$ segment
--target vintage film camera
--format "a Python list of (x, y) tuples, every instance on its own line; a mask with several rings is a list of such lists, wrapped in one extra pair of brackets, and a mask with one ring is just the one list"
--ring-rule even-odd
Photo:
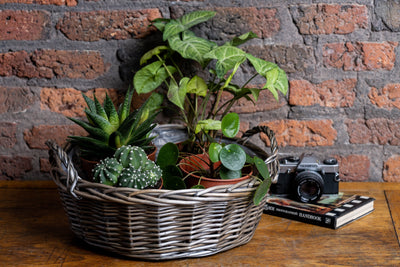
[(320, 160), (311, 154), (303, 154), (300, 158), (296, 157), (287, 157), (280, 160), (280, 169), (277, 183), (271, 185), (270, 194), (285, 195), (295, 200), (303, 202), (315, 202), (320, 198), (322, 194), (337, 194), (339, 189), (339, 168), (337, 160), (333, 158), (327, 158), (321, 162)]

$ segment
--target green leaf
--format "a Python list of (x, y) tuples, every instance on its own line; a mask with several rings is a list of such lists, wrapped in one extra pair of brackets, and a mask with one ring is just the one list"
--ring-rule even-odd
[(255, 156), (254, 159), (254, 163), (258, 171), (263, 178), (265, 180), (270, 178), (270, 176), (267, 164), (261, 159), (259, 157)]
[(214, 163), (218, 162), (220, 160), (219, 158), (219, 154), (222, 148), (222, 145), (218, 143), (212, 142), (209, 147), (209, 152), (208, 150), (210, 160)]
[(133, 90), (130, 88), (129, 88), (125, 96), (124, 101), (121, 106), (120, 106), (118, 111), (119, 119), (120, 124), (122, 124), (127, 117), (129, 116), (131, 103), (132, 98), (133, 94)]
[(140, 65), (142, 65), (144, 64), (153, 57), (153, 56), (158, 55), (164, 51), (170, 49), (167, 46), (163, 45), (159, 46), (158, 46), (150, 50), (143, 55), (140, 60)]
[(266, 61), (259, 58), (257, 58), (250, 54), (246, 54), (247, 59), (249, 60), (257, 72), (264, 77), (268, 76), (267, 75), (267, 72), (272, 71), (270, 70), (274, 69), (279, 67), (275, 64), (271, 62)]
[(240, 129), (240, 121), (239, 116), (237, 113), (233, 113), (233, 112), (224, 116), (221, 122), (221, 126), (222, 132), (226, 137), (233, 138), (237, 135)]
[(178, 36), (172, 36), (168, 41), (171, 48), (172, 49), (180, 54), (183, 58), (190, 59), (194, 60), (198, 62), (204, 67), (208, 64), (208, 60), (203, 56), (207, 53), (216, 45), (215, 43), (199, 37), (197, 37), (187, 31), (182, 34), (182, 39)]
[(220, 130), (221, 128), (221, 122), (217, 120), (208, 119), (206, 120), (202, 120), (198, 122), (196, 126), (195, 131), (196, 134), (202, 131), (208, 132), (210, 130)]
[(94, 101), (96, 109), (96, 114), (102, 117), (107, 120), (108, 120), (108, 117), (106, 112), (103, 107), (98, 100), (94, 94)]
[(231, 46), (222, 46), (215, 48), (208, 53), (203, 56), (206, 58), (213, 59), (217, 59), (216, 66), (216, 70), (218, 78), (222, 78), (228, 71), (232, 69), (238, 64), (240, 65), (242, 63), (246, 60), (246, 53), (242, 50), (238, 48)]
[(114, 130), (116, 130), (118, 127), (120, 123), (119, 122), (119, 117), (114, 105), (107, 93), (106, 96), (104, 104), (104, 108), (106, 112), (108, 119)]
[(254, 205), (259, 205), (265, 196), (268, 192), (269, 189), (271, 185), (271, 180), (269, 179), (262, 181), (260, 185), (258, 186), (254, 195), (253, 200)]
[(229, 42), (228, 41), (227, 45), (236, 46), (238, 46), (245, 43), (250, 40), (256, 38), (258, 38), (257, 34), (254, 34), (256, 33), (250, 31), (244, 34), (234, 38)]
[(205, 189), (205, 187), (203, 185), (199, 184), (192, 186), (191, 189)]
[(242, 148), (237, 144), (229, 144), (222, 148), (220, 154), (220, 159), (223, 166), (230, 170), (241, 170), (243, 167), (246, 161), (246, 154)]
[(163, 188), (170, 190), (173, 190), (186, 189), (186, 186), (184, 182), (181, 177), (177, 176), (171, 176), (167, 175), (164, 177), (163, 175)]
[(167, 70), (163, 67), (163, 63), (159, 61), (156, 61), (144, 67), (137, 72), (134, 77), (134, 86), (138, 94), (148, 93), (154, 90), (158, 87), (171, 75), (177, 71), (173, 66), (167, 66)]
[(189, 93), (193, 93), (199, 96), (205, 97), (207, 93), (208, 88), (206, 82), (200, 77), (196, 75), (188, 82), (186, 90), (188, 94)]
[(169, 22), (170, 20), (171, 22), (171, 19), (163, 18), (157, 18), (152, 21), (152, 26), (155, 26), (159, 31), (163, 32), (164, 28), (165, 28), (165, 24)]
[(163, 145), (160, 150), (157, 159), (157, 165), (159, 165), (161, 169), (163, 169), (170, 165), (175, 165), (177, 162), (179, 154), (179, 150), (176, 144), (172, 143), (168, 143), (164, 145)]
[(84, 110), (89, 119), (90, 118), (91, 121), (105, 132), (108, 134), (111, 134), (114, 130), (112, 126), (108, 120), (101, 116), (88, 110)]
[(97, 138), (98, 139), (103, 141), (106, 142), (108, 141), (109, 134), (108, 134), (104, 131), (101, 129), (97, 127), (95, 127), (84, 121), (69, 117), (67, 118), (69, 119), (83, 128), (92, 136)]
[(153, 113), (161, 107), (163, 100), (163, 95), (158, 93), (152, 93), (146, 102), (145, 102), (142, 115), (140, 118), (140, 123), (141, 123), (147, 119), (149, 115)]
[(89, 98), (89, 97), (82, 93), (82, 97), (83, 96), (86, 103), (89, 108), (90, 111), (95, 112), (96, 112), (96, 106), (93, 100)]
[(189, 78), (185, 77), (180, 80), (180, 82), (179, 87), (174, 80), (171, 80), (171, 81), (167, 95), (168, 99), (177, 106), (183, 110), (184, 109), (184, 105), (186, 93), (186, 86), (189, 80)]
[(240, 178), (242, 177), (242, 173), (241, 170), (230, 170), (224, 167), (221, 167), (220, 172), (220, 178), (223, 179), (235, 179)]
[(198, 24), (206, 21), (210, 19), (215, 16), (216, 12), (200, 10), (201, 11), (195, 11), (184, 15), (178, 20), (172, 20), (167, 23), (164, 28), (163, 39), (164, 41), (170, 38), (171, 37), (176, 35)]

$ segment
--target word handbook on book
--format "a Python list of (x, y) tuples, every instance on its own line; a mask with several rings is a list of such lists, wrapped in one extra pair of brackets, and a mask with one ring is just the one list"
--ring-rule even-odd
[(264, 208), (264, 212), (267, 214), (295, 220), (334, 229), (341, 227), (370, 213), (374, 210), (374, 198), (366, 196), (348, 194), (340, 193), (332, 195), (323, 195), (316, 203), (304, 203), (295, 201), (281, 196), (271, 195), (267, 198), (267, 202)]

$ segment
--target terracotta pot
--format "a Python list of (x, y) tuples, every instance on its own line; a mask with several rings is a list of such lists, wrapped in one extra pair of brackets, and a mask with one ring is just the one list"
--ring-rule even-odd
[[(244, 171), (248, 173), (248, 174), (242, 177), (234, 179), (218, 179), (210, 178), (198, 175), (196, 173), (192, 173), (193, 171), (202, 169), (209, 170), (209, 166), (210, 160), (207, 154), (199, 154), (195, 155), (192, 155), (182, 159), (179, 165), (180, 168), (184, 173), (190, 175), (185, 179), (185, 183), (188, 189), (195, 185), (200, 184), (207, 188), (215, 186), (222, 185), (235, 184), (239, 182), (247, 179), (251, 176), (253, 172), (251, 167), (244, 168)], [(214, 168), (218, 168), (222, 163), (218, 162), (214, 164)]]

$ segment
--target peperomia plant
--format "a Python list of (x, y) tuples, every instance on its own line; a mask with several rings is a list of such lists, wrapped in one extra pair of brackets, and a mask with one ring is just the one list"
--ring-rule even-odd
[[(210, 11), (195, 11), (176, 19), (156, 19), (152, 24), (162, 32), (165, 44), (154, 48), (143, 55), (140, 62), (143, 67), (134, 75), (134, 86), (138, 93), (149, 93), (163, 85), (168, 88), (167, 95), (168, 99), (180, 109), (183, 120), (187, 128), (189, 140), (199, 142), (201, 147), (206, 148), (213, 140), (217, 131), (221, 129), (221, 122), (218, 118), (227, 115), (232, 106), (240, 99), (244, 98), (254, 103), (259, 97), (260, 91), (268, 89), (277, 100), (279, 91), (286, 95), (288, 88), (288, 81), (285, 72), (275, 64), (256, 57), (237, 47), (258, 36), (252, 32), (248, 32), (221, 45), (195, 35), (189, 28), (213, 18), (216, 12)], [(198, 62), (201, 68), (209, 70), (209, 79), (205, 80), (198, 75), (186, 75), (175, 59), (176, 54), (192, 62)], [(240, 68), (247, 60), (253, 68), (255, 72), (241, 85), (233, 83), (233, 78)], [(249, 87), (251, 81), (258, 76), (263, 77), (266, 82), (261, 89)], [(230, 97), (227, 101), (222, 101), (223, 92), (229, 93)]]

